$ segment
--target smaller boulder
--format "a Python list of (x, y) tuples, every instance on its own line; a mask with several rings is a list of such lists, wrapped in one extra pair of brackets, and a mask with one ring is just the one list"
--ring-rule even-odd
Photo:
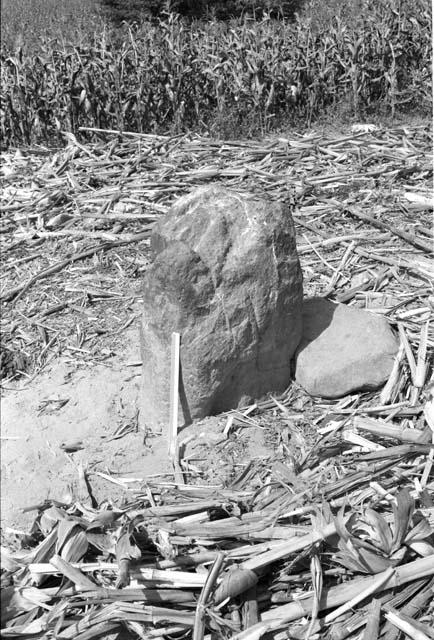
[(296, 354), (295, 380), (311, 395), (327, 398), (336, 398), (358, 391), (375, 390), (385, 383), (390, 374), (398, 347), (398, 342), (389, 324), (385, 318), (366, 311), (340, 304), (333, 303), (323, 298), (318, 297), (304, 300), (303, 309), (303, 335)]

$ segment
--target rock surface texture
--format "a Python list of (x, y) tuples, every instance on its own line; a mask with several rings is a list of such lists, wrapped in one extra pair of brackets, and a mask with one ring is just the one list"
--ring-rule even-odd
[(279, 203), (261, 200), (214, 186), (198, 189), (180, 199), (154, 229), (150, 244), (156, 258), (144, 278), (144, 308), (141, 322), (142, 386), (141, 422), (145, 424), (168, 424), (169, 414), (170, 360), (171, 332), (176, 331), (181, 334), (181, 364), (180, 401), (185, 422), (237, 407), (242, 396), (259, 397), (269, 391), (283, 391), (290, 381), (290, 361), (301, 338), (302, 276), (297, 254), (293, 222), (289, 208)]
[(310, 395), (328, 398), (337, 398), (356, 391), (377, 389), (388, 379), (398, 347), (398, 342), (386, 319), (366, 311), (340, 304), (335, 304), (323, 298), (313, 298), (304, 300), (303, 311), (303, 334), (296, 356), (296, 380)]

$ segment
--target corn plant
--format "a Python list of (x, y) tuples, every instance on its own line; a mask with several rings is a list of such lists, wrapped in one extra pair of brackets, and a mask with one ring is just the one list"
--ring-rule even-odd
[(394, 116), (398, 109), (416, 107), (430, 110), (431, 21), (429, 3), (425, 0), (405, 1), (405, 12), (398, 0), (373, 4), (351, 24), (337, 18), (322, 32), (312, 28), (308, 18), (299, 18), (292, 22), (272, 20), (268, 16), (259, 22), (247, 19), (223, 23), (215, 21), (186, 23), (172, 13), (163, 21), (151, 22), (119, 31), (105, 29), (77, 41), (41, 38), (34, 54), (11, 50), (4, 44), (1, 51), (0, 127), (4, 145), (28, 143), (56, 138), (61, 130), (77, 133), (80, 126), (149, 132), (181, 132), (189, 129), (208, 130), (218, 135), (223, 133), (263, 135), (283, 122), (309, 124), (319, 115), (343, 102), (349, 104), (354, 118), (379, 109)]

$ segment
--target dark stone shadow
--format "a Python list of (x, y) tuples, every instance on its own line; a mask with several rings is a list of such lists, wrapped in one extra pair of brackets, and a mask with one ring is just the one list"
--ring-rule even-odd
[(309, 344), (321, 335), (330, 325), (337, 307), (336, 304), (322, 297), (304, 298), (302, 316), (303, 320), (302, 331), (302, 337), (296, 353), (297, 355)]
[(193, 422), (187, 398), (183, 381), (182, 370), (182, 365), (180, 361), (179, 370), (179, 397), (184, 418), (184, 423), (181, 428), (181, 429), (188, 426)]

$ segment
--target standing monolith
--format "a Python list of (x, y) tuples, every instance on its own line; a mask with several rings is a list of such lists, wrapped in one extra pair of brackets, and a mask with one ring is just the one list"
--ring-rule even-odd
[(175, 331), (181, 333), (180, 415), (185, 422), (235, 408), (243, 395), (258, 398), (270, 391), (283, 391), (290, 381), (290, 361), (301, 338), (302, 276), (297, 254), (294, 226), (288, 205), (244, 195), (216, 186), (197, 189), (177, 201), (166, 216), (157, 223), (150, 238), (155, 260), (145, 275), (143, 290), (144, 302), (141, 324), (142, 373), (141, 422), (148, 425), (167, 425), (169, 417), (170, 357), (171, 333)]

